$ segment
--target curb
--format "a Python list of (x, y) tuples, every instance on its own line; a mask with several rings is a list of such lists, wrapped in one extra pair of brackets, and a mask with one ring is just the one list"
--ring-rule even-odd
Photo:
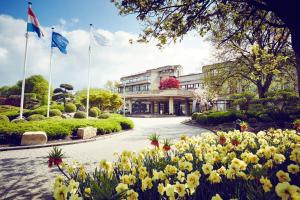
[(88, 139), (82, 140), (69, 141), (53, 143), (41, 145), (22, 146), (4, 147), (0, 148), (0, 152), (3, 151), (20, 150), (29, 149), (42, 148), (58, 146), (68, 145), (84, 143), (91, 142), (104, 139), (110, 138), (117, 135), (121, 135), (128, 131), (129, 130), (125, 130), (118, 132), (109, 134), (107, 135), (102, 135), (98, 136), (95, 138)]
[(200, 126), (197, 124), (193, 124), (192, 121), (194, 120), (189, 119), (191, 120), (186, 120), (180, 123), (190, 126), (192, 126), (202, 128), (207, 130), (215, 134), (216, 136), (217, 134), (217, 132), (209, 128)]

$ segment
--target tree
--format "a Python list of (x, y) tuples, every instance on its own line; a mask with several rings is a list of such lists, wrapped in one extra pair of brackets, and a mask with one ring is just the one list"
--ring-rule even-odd
[(113, 0), (121, 15), (136, 14), (138, 20), (144, 22), (145, 28), (140, 36), (139, 42), (146, 42), (153, 37), (159, 39), (158, 47), (164, 46), (167, 42), (175, 41), (183, 37), (188, 31), (195, 30), (202, 36), (206, 33), (214, 30), (216, 24), (220, 24), (224, 21), (230, 20), (236, 24), (224, 39), (225, 41), (238, 35), (243, 35), (249, 28), (249, 24), (254, 24), (258, 21), (262, 22), (257, 24), (255, 29), (259, 30), (263, 28), (268, 28), (272, 27), (281, 28), (288, 28), (291, 35), (292, 47), (295, 54), (298, 83), (298, 92), (300, 97), (300, 13), (298, 10), (298, 1), (292, 1), (289, 2), (276, 0), (230, 0), (183, 0), (179, 1), (167, 0), (156, 1), (140, 0)]
[(70, 92), (73, 90), (73, 86), (69, 84), (61, 84), (59, 88), (54, 89), (54, 97), (53, 95), (52, 100), (59, 102), (63, 102), (63, 103), (65, 107), (66, 103), (72, 101), (74, 97), (72, 93)]
[[(115, 111), (120, 108), (120, 107), (123, 103), (123, 101), (122, 99), (117, 93), (113, 93), (109, 91), (100, 89), (96, 89), (92, 88), (90, 90), (89, 107), (97, 107), (102, 111)], [(86, 103), (87, 97), (86, 99), (87, 94), (86, 90), (82, 90), (82, 91), (77, 92), (75, 96), (75, 100), (77, 103), (81, 103), (82, 105), (86, 105)]]
[(118, 88), (120, 84), (118, 81), (113, 81), (109, 80), (105, 83), (104, 88), (105, 89), (112, 92), (118, 92)]
[(178, 89), (179, 87), (179, 82), (176, 78), (172, 77), (168, 77), (166, 78), (165, 78), (160, 81), (160, 85), (159, 88), (160, 90), (169, 89), (175, 88)]
[[(27, 78), (26, 77), (25, 84), (25, 98), (27, 94), (29, 100), (24, 102), (24, 107), (27, 107), (26, 103), (31, 104), (31, 106), (33, 101), (36, 106), (37, 102), (38, 102), (42, 105), (46, 105), (47, 101), (48, 82), (43, 76), (39, 75), (34, 75)], [(16, 103), (13, 104), (16, 104), (21, 95), (22, 81), (18, 81), (15, 85), (11, 86), (12, 87), (6, 86), (2, 87), (0, 90), (1, 95), (2, 95), (9, 99), (15, 99), (12, 101)], [(8, 97), (13, 96), (10, 98)]]

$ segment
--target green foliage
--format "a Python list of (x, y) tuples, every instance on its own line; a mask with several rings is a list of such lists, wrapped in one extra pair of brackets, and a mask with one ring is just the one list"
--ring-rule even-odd
[(98, 117), (101, 113), (100, 109), (96, 107), (92, 107), (89, 111), (89, 116), (94, 117)]
[[(37, 99), (39, 100), (41, 105), (45, 105), (47, 104), (48, 86), (48, 82), (43, 76), (39, 75), (33, 75), (25, 80), (26, 82), (25, 89), (25, 93), (31, 93), (35, 94)], [(22, 82), (20, 81), (19, 81), (18, 82), (16, 85), (17, 90), (12, 93), (18, 95), (21, 93)]]
[(61, 84), (59, 88), (54, 89), (54, 96), (52, 97), (52, 101), (53, 100), (59, 103), (63, 103), (65, 106), (67, 102), (69, 102), (73, 101), (74, 97), (72, 93), (69, 91), (73, 90), (73, 86), (69, 84)]
[(86, 117), (86, 113), (82, 111), (78, 111), (74, 114), (74, 118), (81, 119), (87, 118)]
[(201, 124), (214, 124), (214, 125), (223, 123), (235, 121), (237, 119), (236, 112), (232, 111), (216, 111), (218, 112), (204, 113), (195, 113), (194, 116), (197, 122)]
[(235, 100), (233, 102), (234, 105), (239, 105), (241, 110), (248, 110), (248, 107), (252, 99), (254, 99), (255, 95), (254, 93), (248, 92), (242, 92), (244, 93), (240, 93), (232, 95), (231, 98), (231, 99)]
[(46, 119), (47, 118), (43, 115), (39, 114), (34, 114), (30, 116), (26, 119), (29, 121), (38, 121)]
[(110, 117), (110, 114), (108, 113), (104, 113), (100, 114), (98, 118), (101, 119), (106, 119)]
[(47, 135), (49, 140), (64, 138), (70, 135), (74, 132), (76, 132), (78, 128), (91, 126), (97, 128), (97, 134), (105, 134), (119, 131), (123, 129), (133, 128), (133, 123), (131, 120), (115, 114), (112, 118), (106, 119), (63, 119), (57, 116), (47, 119), (39, 121), (32, 121), (16, 120), (19, 121), (14, 123), (12, 122), (6, 122), (0, 123), (0, 134), (4, 134), (8, 141), (16, 141), (20, 142), (21, 135), (27, 131), (45, 131)]
[(265, 122), (272, 122), (273, 121), (272, 116), (271, 118), (268, 114), (264, 113), (262, 114), (261, 114), (258, 116), (260, 120), (260, 121)]
[(62, 114), (62, 112), (58, 109), (51, 109), (49, 112), (49, 114), (51, 117), (56, 116), (61, 116)]
[[(133, 121), (128, 118), (121, 116), (123, 115), (116, 114), (112, 114), (108, 117), (110, 117), (110, 119), (114, 120), (120, 123), (120, 124), (122, 128), (122, 130), (126, 130), (135, 128), (134, 127), (134, 125)], [(102, 113), (101, 115), (103, 115)]]
[[(6, 105), (0, 105), (0, 114), (3, 115), (7, 116), (10, 120), (12, 120), (19, 116), (19, 114), (20, 108), (18, 107)], [(25, 112), (28, 110), (24, 109), (24, 113)]]
[(4, 115), (1, 115), (0, 113), (0, 120), (1, 124), (3, 122), (9, 122), (10, 121), (8, 117)]
[(71, 113), (76, 112), (77, 109), (75, 104), (71, 103), (67, 103), (65, 106), (64, 112), (65, 111), (67, 113)]
[(24, 119), (17, 118), (15, 119), (14, 119), (10, 122), (15, 123), (24, 123), (28, 122)]
[[(91, 89), (90, 92), (90, 96), (89, 103), (90, 103), (89, 107), (97, 107), (102, 111), (115, 111), (120, 108), (120, 107), (123, 103), (123, 101), (119, 95), (115, 93), (112, 93), (112, 92), (100, 89)], [(83, 105), (87, 104), (86, 103), (86, 90), (83, 90), (76, 93), (76, 99), (75, 99), (77, 103), (81, 103)]]

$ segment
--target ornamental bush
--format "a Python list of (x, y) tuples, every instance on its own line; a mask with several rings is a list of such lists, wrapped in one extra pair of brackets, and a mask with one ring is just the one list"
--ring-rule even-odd
[(101, 113), (100, 109), (96, 107), (92, 107), (89, 111), (89, 116), (94, 117), (98, 117)]
[[(300, 173), (299, 165), (300, 161), (300, 149), (299, 145), (300, 137), (295, 130), (279, 130), (261, 131), (256, 134), (248, 132), (231, 131), (227, 133), (219, 132), (215, 135), (209, 134), (205, 137), (201, 136), (189, 138), (184, 136), (167, 150), (164, 145), (156, 145), (152, 148), (147, 148), (138, 153), (125, 150), (117, 156), (117, 160), (114, 164), (104, 160), (100, 161), (100, 166), (90, 172), (81, 164), (75, 164), (59, 163), (68, 177), (58, 176), (54, 184), (54, 197), (57, 198), (63, 188), (67, 197), (84, 197), (84, 199), (141, 199), (145, 200), (156, 199), (201, 199), (205, 200), (218, 199), (266, 199), (297, 199), (300, 195), (299, 181)], [(75, 187), (67, 187), (71, 185)]]
[(121, 131), (122, 129), (126, 129), (129, 127), (133, 127), (133, 123), (130, 119), (119, 116), (115, 116), (114, 118), (106, 119), (63, 119), (59, 116), (55, 116), (45, 120), (37, 121), (26, 121), (17, 119), (18, 123), (8, 122), (3, 122), (3, 124), (1, 120), (0, 127), (0, 136), (4, 135), (5, 141), (14, 141), (11, 143), (20, 144), (20, 140), (23, 133), (27, 131), (45, 131), (48, 137), (48, 140), (59, 139), (65, 138), (73, 133), (77, 132), (77, 128), (91, 126), (97, 128), (97, 134), (104, 134)]
[(9, 122), (10, 121), (8, 117), (4, 115), (0, 115), (0, 120), (1, 124), (3, 122)]
[(78, 111), (74, 114), (74, 118), (81, 119), (87, 118), (86, 117), (86, 113), (82, 111)]
[(101, 119), (106, 119), (110, 117), (110, 114), (108, 113), (104, 113), (100, 114), (98, 118)]
[(46, 119), (46, 117), (42, 115), (38, 114), (34, 114), (30, 116), (26, 119), (29, 121), (38, 121)]
[(62, 114), (62, 112), (58, 109), (51, 109), (49, 112), (49, 114), (51, 117), (56, 116), (61, 116)]
[(71, 113), (76, 112), (77, 109), (75, 104), (71, 103), (67, 103), (64, 109), (65, 112), (67, 113)]

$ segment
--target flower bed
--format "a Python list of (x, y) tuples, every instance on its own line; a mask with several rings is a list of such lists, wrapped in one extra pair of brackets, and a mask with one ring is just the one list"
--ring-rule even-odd
[[(103, 160), (93, 173), (86, 172), (85, 167), (76, 162), (72, 164), (61, 163), (61, 157), (50, 156), (51, 162), (59, 161), (57, 165), (65, 176), (57, 176), (54, 185), (54, 199), (75, 199), (79, 197), (86, 199), (184, 199), (281, 199), (300, 199), (300, 177), (299, 173), (300, 153), (300, 135), (294, 130), (287, 130), (283, 131), (278, 129), (267, 132), (262, 131), (256, 134), (247, 131), (242, 133), (238, 131), (228, 132), (219, 132), (217, 136), (197, 137), (188, 138), (183, 136), (174, 146), (168, 142), (160, 145), (156, 142), (160, 138), (156, 135), (150, 137), (153, 148), (143, 150), (139, 153), (125, 151), (118, 155), (118, 161), (113, 163)], [(170, 149), (165, 147), (170, 145)]]

